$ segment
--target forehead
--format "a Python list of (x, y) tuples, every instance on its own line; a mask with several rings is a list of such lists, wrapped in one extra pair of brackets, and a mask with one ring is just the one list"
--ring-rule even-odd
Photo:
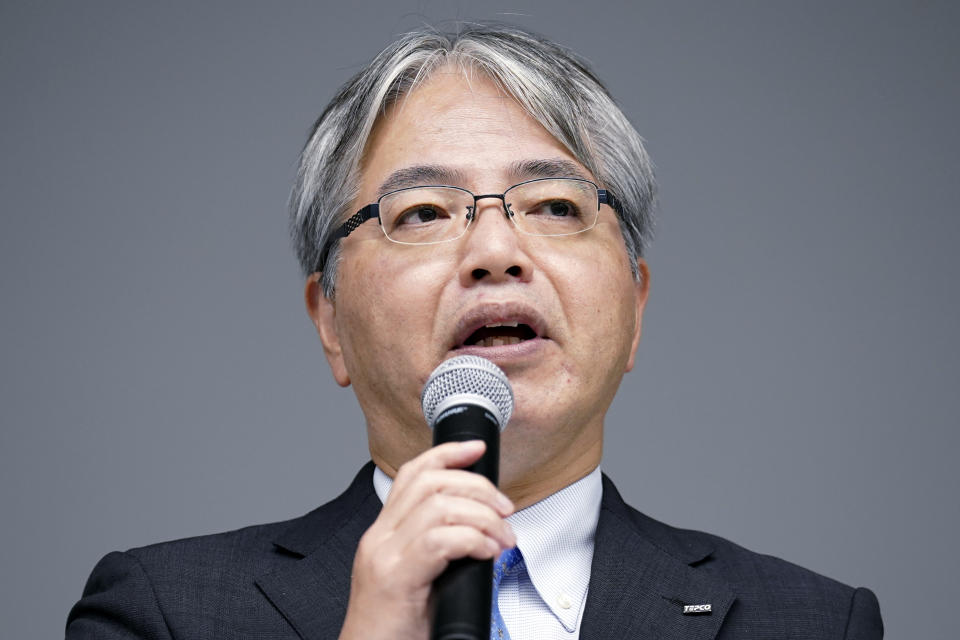
[(367, 198), (394, 188), (416, 184), (441, 183), (474, 188), (504, 188), (504, 182), (524, 179), (532, 175), (570, 175), (592, 179), (591, 175), (564, 146), (495, 83), (480, 73), (468, 75), (456, 69), (440, 69), (389, 109), (379, 118), (368, 142), (361, 167), (361, 193)]

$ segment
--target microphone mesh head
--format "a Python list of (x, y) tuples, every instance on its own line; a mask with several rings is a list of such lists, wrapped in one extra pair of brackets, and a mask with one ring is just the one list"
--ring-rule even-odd
[(486, 399), (499, 409), (501, 421), (499, 429), (503, 430), (511, 417), (514, 403), (512, 389), (505, 373), (492, 362), (479, 356), (461, 355), (442, 362), (430, 375), (424, 387), (421, 397), (422, 410), (429, 426), (433, 428), (438, 406), (447, 398), (454, 395), (476, 395)]

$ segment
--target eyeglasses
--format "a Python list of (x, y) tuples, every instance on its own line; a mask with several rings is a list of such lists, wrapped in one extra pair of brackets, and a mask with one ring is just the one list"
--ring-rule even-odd
[(317, 271), (322, 270), (334, 243), (347, 236), (367, 220), (377, 218), (387, 239), (398, 244), (426, 245), (452, 241), (462, 236), (476, 216), (477, 202), (482, 199), (496, 198), (501, 200), (506, 214), (520, 232), (534, 236), (564, 236), (578, 234), (593, 228), (597, 221), (601, 203), (616, 207), (616, 200), (610, 193), (589, 180), (578, 178), (540, 178), (519, 183), (507, 189), (504, 193), (476, 195), (466, 189), (450, 186), (420, 186), (400, 189), (383, 194), (375, 203), (368, 204), (344, 222), (325, 244)]

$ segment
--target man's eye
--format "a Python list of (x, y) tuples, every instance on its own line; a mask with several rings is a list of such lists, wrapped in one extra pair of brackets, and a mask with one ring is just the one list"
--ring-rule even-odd
[(396, 219), (395, 226), (414, 225), (422, 225), (437, 221), (442, 218), (447, 217), (445, 212), (440, 208), (430, 205), (420, 205), (409, 209), (405, 211)]
[(579, 216), (579, 209), (572, 203), (565, 200), (556, 200), (543, 202), (532, 208), (526, 215), (532, 215), (556, 217), (566, 217), (575, 218)]

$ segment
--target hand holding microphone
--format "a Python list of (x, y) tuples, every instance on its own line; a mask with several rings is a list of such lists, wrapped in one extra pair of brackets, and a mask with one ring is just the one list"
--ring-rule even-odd
[[(431, 401), (433, 421), (440, 431), (435, 431), (435, 446), (400, 467), (383, 511), (361, 539), (354, 561), (350, 598), (340, 638), (378, 639), (426, 638), (431, 624), (429, 604), (433, 583), (453, 561), (468, 558), (487, 562), (486, 585), (470, 592), (485, 594), (486, 609), (477, 614), (476, 606), (470, 606), (474, 618), (485, 620), (482, 638), (488, 637), (490, 604), (489, 561), (517, 543), (504, 518), (515, 510), (511, 502), (483, 475), (464, 470), (475, 466), (496, 472), (498, 456), (487, 456), (488, 449), (474, 438), (473, 432), (490, 420), (475, 410), (477, 403), (492, 415), (498, 412), (504, 425), (511, 411), (498, 405), (500, 396), (489, 397), (490, 374), (480, 372), (474, 359), (494, 368), (501, 377), (512, 407), (512, 396), (505, 376), (489, 361), (468, 355), (443, 362), (430, 378), (423, 395), (425, 410), (430, 389), (447, 389)], [(444, 594), (436, 589), (436, 613), (452, 610), (443, 604)], [(444, 617), (459, 629), (461, 608), (454, 606), (454, 618)], [(478, 396), (487, 392), (487, 401), (463, 402), (465, 396)], [(497, 448), (500, 425), (493, 430), (496, 440), (491, 444)], [(472, 427), (466, 420), (470, 415), (479, 420)], [(467, 357), (470, 361), (465, 368), (456, 365)], [(445, 400), (460, 395), (458, 402)], [(489, 428), (479, 435), (490, 435)]]

